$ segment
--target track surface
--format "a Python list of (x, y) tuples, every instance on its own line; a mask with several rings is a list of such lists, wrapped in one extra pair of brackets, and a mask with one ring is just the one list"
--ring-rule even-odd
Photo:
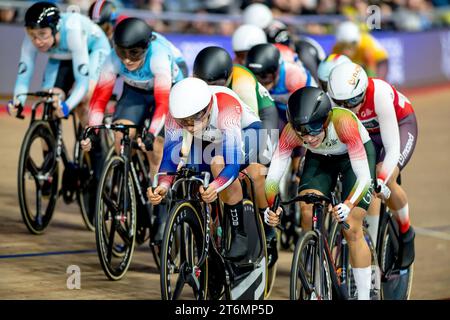
[[(17, 194), (17, 165), (20, 147), (28, 122), (9, 117), (2, 111), (0, 118), (0, 299), (160, 299), (159, 276), (147, 246), (141, 246), (135, 253), (132, 264), (125, 278), (117, 282), (108, 281), (101, 270), (95, 248), (94, 234), (86, 230), (76, 204), (66, 205), (59, 198), (53, 221), (44, 235), (36, 236), (29, 234), (21, 219)], [(410, 203), (412, 222), (417, 231), (416, 242), (416, 257), (412, 295), (412, 299), (441, 299), (450, 297), (450, 217), (446, 203), (450, 194), (450, 171), (448, 165), (450, 157), (450, 135), (448, 131), (450, 115), (450, 92), (448, 88), (437, 91), (409, 95), (416, 111), (419, 124), (419, 137), (414, 156), (403, 174), (403, 183), (408, 194)], [(270, 299), (288, 299), (289, 277), (292, 254), (288, 252), (281, 252), (276, 283)], [(69, 290), (66, 284), (68, 277), (67, 268), (73, 264), (81, 269), (81, 290)]]

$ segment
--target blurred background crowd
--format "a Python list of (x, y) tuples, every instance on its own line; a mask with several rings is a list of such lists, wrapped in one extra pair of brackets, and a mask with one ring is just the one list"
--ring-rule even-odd
[[(173, 32), (230, 35), (240, 23), (240, 14), (248, 5), (258, 2), (267, 5), (272, 11), (274, 18), (279, 19), (298, 31), (314, 34), (322, 34), (333, 33), (335, 24), (333, 18), (346, 17), (364, 25), (367, 18), (376, 11), (380, 13), (381, 21), (380, 30), (424, 31), (429, 29), (450, 26), (450, 0), (314, 0), (152, 0), (113, 0), (120, 10), (146, 10), (159, 17), (151, 22), (159, 32)], [(0, 0), (0, 22), (20, 23), (25, 10), (30, 1), (10, 1)], [(80, 7), (83, 12), (87, 11), (93, 0), (61, 0), (53, 2), (64, 5), (75, 5)], [(24, 3), (23, 8), (17, 5)]]

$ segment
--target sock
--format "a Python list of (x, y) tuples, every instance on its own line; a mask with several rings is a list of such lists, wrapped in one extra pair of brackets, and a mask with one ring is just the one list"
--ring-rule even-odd
[(373, 242), (373, 246), (376, 247), (377, 243), (378, 228), (379, 222), (379, 218), (378, 214), (377, 216), (366, 215), (366, 217), (365, 218), (368, 225), (368, 232)]
[(230, 224), (233, 231), (237, 231), (240, 233), (244, 233), (243, 209), (243, 202), (241, 199), (241, 201), (234, 205), (232, 205), (224, 204), (224, 209), (225, 213), (229, 215), (230, 220)]
[(358, 300), (370, 300), (371, 277), (371, 266), (367, 266), (369, 267), (361, 268), (353, 268), (353, 273), (356, 284), (356, 286), (358, 294)]
[(408, 202), (403, 208), (394, 211), (397, 215), (397, 222), (399, 223), (400, 231), (402, 234), (406, 233), (410, 227), (409, 215), (409, 211)]

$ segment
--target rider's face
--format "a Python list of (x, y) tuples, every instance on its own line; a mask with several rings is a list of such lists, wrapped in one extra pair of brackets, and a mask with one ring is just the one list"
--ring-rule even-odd
[(27, 28), (26, 31), (32, 42), (35, 47), (41, 52), (46, 52), (51, 49), (53, 45), (55, 40), (52, 34), (51, 28), (47, 27), (46, 28), (36, 29)]
[(140, 68), (142, 65), (145, 59), (145, 57), (141, 59), (136, 61), (130, 60), (129, 58), (121, 59), (121, 60), (125, 66), (129, 71), (134, 71)]
[(308, 144), (311, 148), (318, 148), (323, 141), (325, 136), (325, 130), (322, 130), (320, 134), (316, 135), (302, 135), (301, 137), (304, 142)]

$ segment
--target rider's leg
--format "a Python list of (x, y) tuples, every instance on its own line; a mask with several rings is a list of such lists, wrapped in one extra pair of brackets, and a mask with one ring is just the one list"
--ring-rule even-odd
[(150, 168), (150, 172), (149, 172), (151, 180), (153, 180), (153, 178), (158, 171), (160, 166), (161, 161), (162, 159), (164, 142), (164, 138), (160, 136), (157, 136), (154, 141), (153, 146), (153, 151), (147, 152), (147, 157), (149, 162)]
[[(229, 186), (220, 192), (219, 196), (224, 205), (224, 214), (227, 214), (230, 220), (231, 234), (231, 242), (230, 249), (226, 255), (231, 259), (238, 259), (242, 258), (247, 254), (248, 248), (248, 244), (247, 237), (244, 226), (244, 221), (243, 214), (244, 216), (243, 201), (243, 194), (241, 185), (238, 179), (235, 179)], [(211, 171), (214, 177), (218, 176), (225, 166), (225, 164), (223, 156), (216, 156), (212, 158), (210, 168), (211, 166)]]
[(374, 197), (376, 196), (372, 197), (372, 201), (367, 211), (367, 214), (365, 218), (368, 226), (367, 227), (368, 232), (373, 242), (373, 245), (376, 246), (377, 244), (378, 236), (379, 218), (381, 203), (381, 199)]
[(346, 221), (350, 226), (349, 230), (344, 230), (344, 236), (348, 244), (350, 260), (355, 280), (358, 293), (358, 300), (370, 300), (371, 276), (371, 253), (363, 233), (363, 220), (366, 212), (363, 208), (355, 207), (350, 213)]

